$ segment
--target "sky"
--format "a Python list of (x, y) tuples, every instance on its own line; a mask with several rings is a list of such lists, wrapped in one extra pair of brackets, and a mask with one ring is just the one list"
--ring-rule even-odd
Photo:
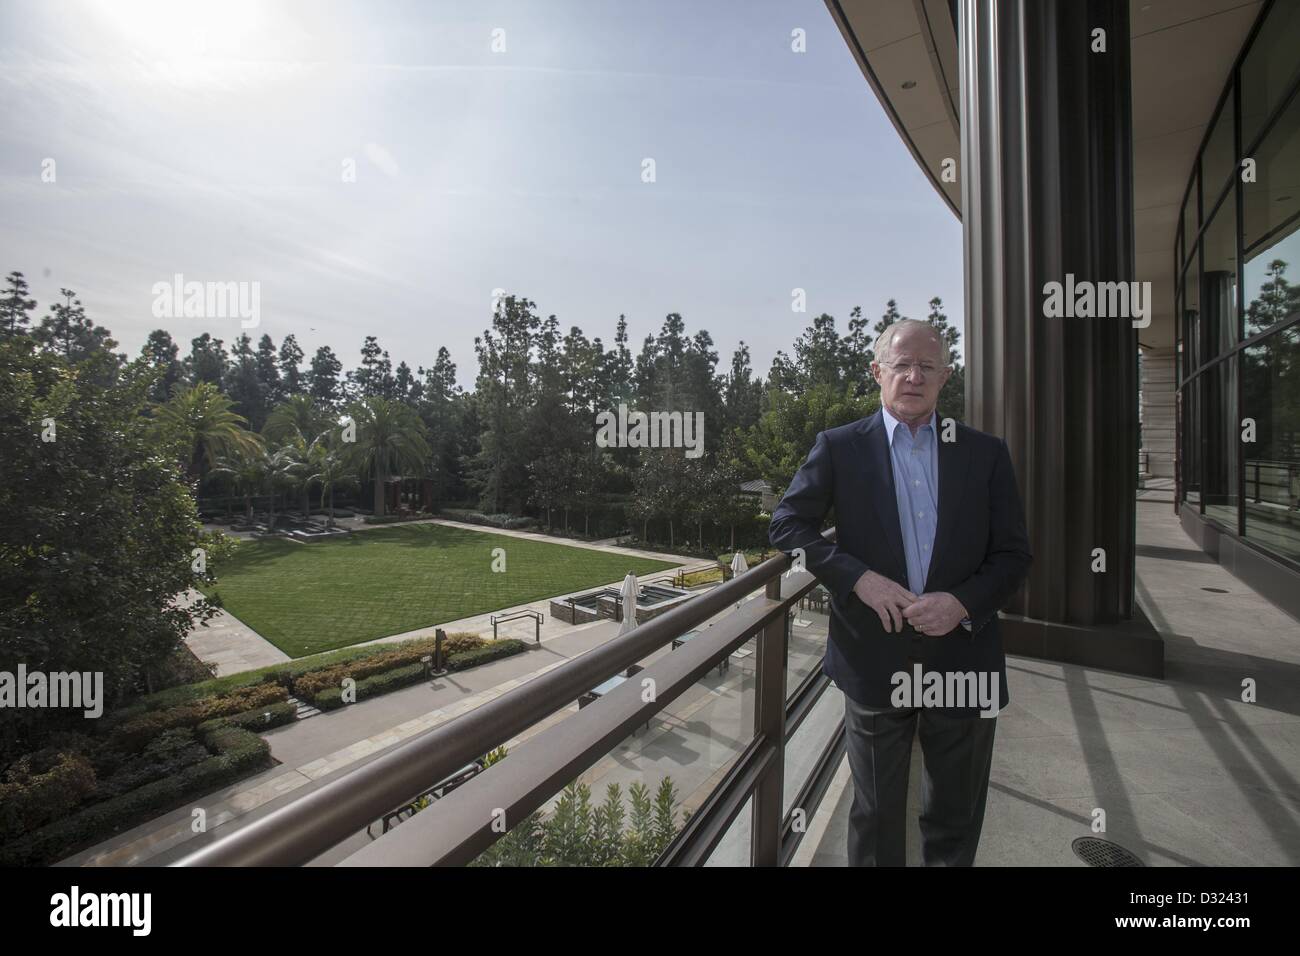
[[(758, 375), (822, 311), (834, 315), (842, 332), (855, 304), (874, 319), (894, 297), (904, 315), (923, 318), (935, 294), (961, 328), (961, 226), (917, 166), (874, 96), (821, 0), (665, 0), (643, 5), (599, 0), (287, 2), (247, 0), (5, 0), (0, 18), (0, 272), (24, 271), (43, 316), (63, 286), (75, 290), (90, 316), (134, 356), (152, 328), (168, 328), (186, 355), (190, 339), (206, 331), (229, 343), (241, 334), (295, 335), (308, 356), (326, 343), (352, 368), (365, 335), (376, 335), (394, 362), (428, 366), (445, 345), (466, 388), (477, 373), (472, 340), (490, 325), (495, 289), (533, 299), (539, 313), (611, 343), (619, 314), (626, 314), (634, 353), (671, 311), (712, 334), (724, 370), (739, 340), (748, 343)], [(259, 325), (245, 330), (239, 316), (156, 316), (155, 283), (183, 281), (259, 284)], [(806, 290), (806, 313), (791, 310), (795, 288)], [(791, 50), (795, 29), (805, 31), (806, 53)]]

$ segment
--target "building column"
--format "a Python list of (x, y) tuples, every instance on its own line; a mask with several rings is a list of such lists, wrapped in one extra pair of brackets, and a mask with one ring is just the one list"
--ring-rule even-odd
[(961, 159), (967, 349), (967, 410), (971, 425), (1006, 438), (1021, 486), (1034, 561), (1029, 579), (1004, 615), (1004, 644), (1010, 652), (1150, 674), (1163, 671), (1163, 644), (1134, 605), (1135, 500), (1137, 464), (1137, 338), (1130, 317), (1066, 318), (1045, 316), (1045, 284), (1134, 280), (1128, 3), (1124, 0), (962, 0), (960, 29)]
[(1151, 478), (1174, 479), (1176, 402), (1175, 391), (1175, 350), (1171, 348), (1147, 349), (1142, 352), (1140, 375), (1142, 450), (1146, 452), (1147, 466), (1146, 475)]

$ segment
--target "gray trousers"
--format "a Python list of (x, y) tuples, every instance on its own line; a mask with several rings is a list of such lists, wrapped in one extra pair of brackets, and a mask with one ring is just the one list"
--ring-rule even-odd
[(853, 780), (854, 796), (849, 820), (848, 857), (849, 866), (905, 866), (907, 799), (913, 738), (919, 728), (923, 759), (922, 806), (919, 822), (922, 840), (922, 863), (927, 866), (972, 866), (982, 830), (997, 717), (950, 717), (928, 708), (871, 709), (845, 696), (845, 718), (848, 756)]

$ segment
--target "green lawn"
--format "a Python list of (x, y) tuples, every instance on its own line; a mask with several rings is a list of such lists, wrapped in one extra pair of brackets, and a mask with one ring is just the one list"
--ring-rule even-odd
[[(622, 580), (629, 570), (640, 575), (673, 567), (660, 561), (430, 524), (420, 524), (364, 531), (342, 538), (305, 544), (275, 539), (241, 542), (234, 557), (215, 569), (224, 608), (293, 658)], [(506, 571), (492, 572), (493, 548), (505, 548)]]

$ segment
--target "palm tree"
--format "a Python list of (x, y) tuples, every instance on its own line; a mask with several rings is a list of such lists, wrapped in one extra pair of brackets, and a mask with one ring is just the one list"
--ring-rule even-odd
[(291, 396), (271, 411), (262, 430), (262, 435), (275, 442), (284, 443), (300, 437), (304, 440), (304, 446), (308, 444), (330, 424), (329, 419), (308, 395), (302, 393)]
[(359, 472), (375, 479), (374, 514), (379, 517), (385, 513), (385, 485), (389, 477), (404, 470), (422, 470), (432, 455), (426, 440), (426, 426), (412, 408), (401, 402), (388, 400), (375, 396), (368, 396), (350, 406), (349, 414), (355, 424), (356, 440), (349, 452), (350, 463)]
[(307, 457), (309, 476), (308, 481), (320, 482), (321, 490), (321, 506), (325, 508), (328, 496), (328, 527), (335, 527), (334, 506), (334, 491), (336, 487), (349, 485), (355, 480), (343, 449), (338, 447), (338, 436), (332, 429), (321, 433), (308, 449)]
[(310, 490), (313, 468), (309, 460), (311, 446), (314, 440), (329, 424), (329, 419), (308, 395), (300, 394), (290, 397), (271, 412), (263, 429), (263, 435), (269, 440), (281, 446), (290, 448), (303, 466), (300, 471), (301, 487), (301, 508), (304, 520), (310, 517)]
[(231, 478), (237, 490), (244, 497), (245, 511), (245, 520), (251, 523), (253, 516), (252, 498), (266, 483), (268, 455), (264, 447), (255, 449), (240, 449), (231, 455), (221, 457), (210, 474), (217, 475), (225, 475)]
[(273, 531), (277, 518), (277, 491), (282, 488), (291, 488), (297, 485), (304, 468), (304, 464), (296, 448), (292, 445), (286, 445), (266, 455), (264, 475), (267, 488), (270, 494), (270, 513), (267, 531)]
[(186, 471), (190, 478), (199, 478), (216, 465), (220, 457), (258, 450), (262, 445), (261, 438), (246, 429), (247, 419), (231, 410), (233, 403), (210, 382), (201, 382), (189, 388), (177, 390), (170, 400), (153, 405), (151, 412), (158, 427), (184, 449)]

